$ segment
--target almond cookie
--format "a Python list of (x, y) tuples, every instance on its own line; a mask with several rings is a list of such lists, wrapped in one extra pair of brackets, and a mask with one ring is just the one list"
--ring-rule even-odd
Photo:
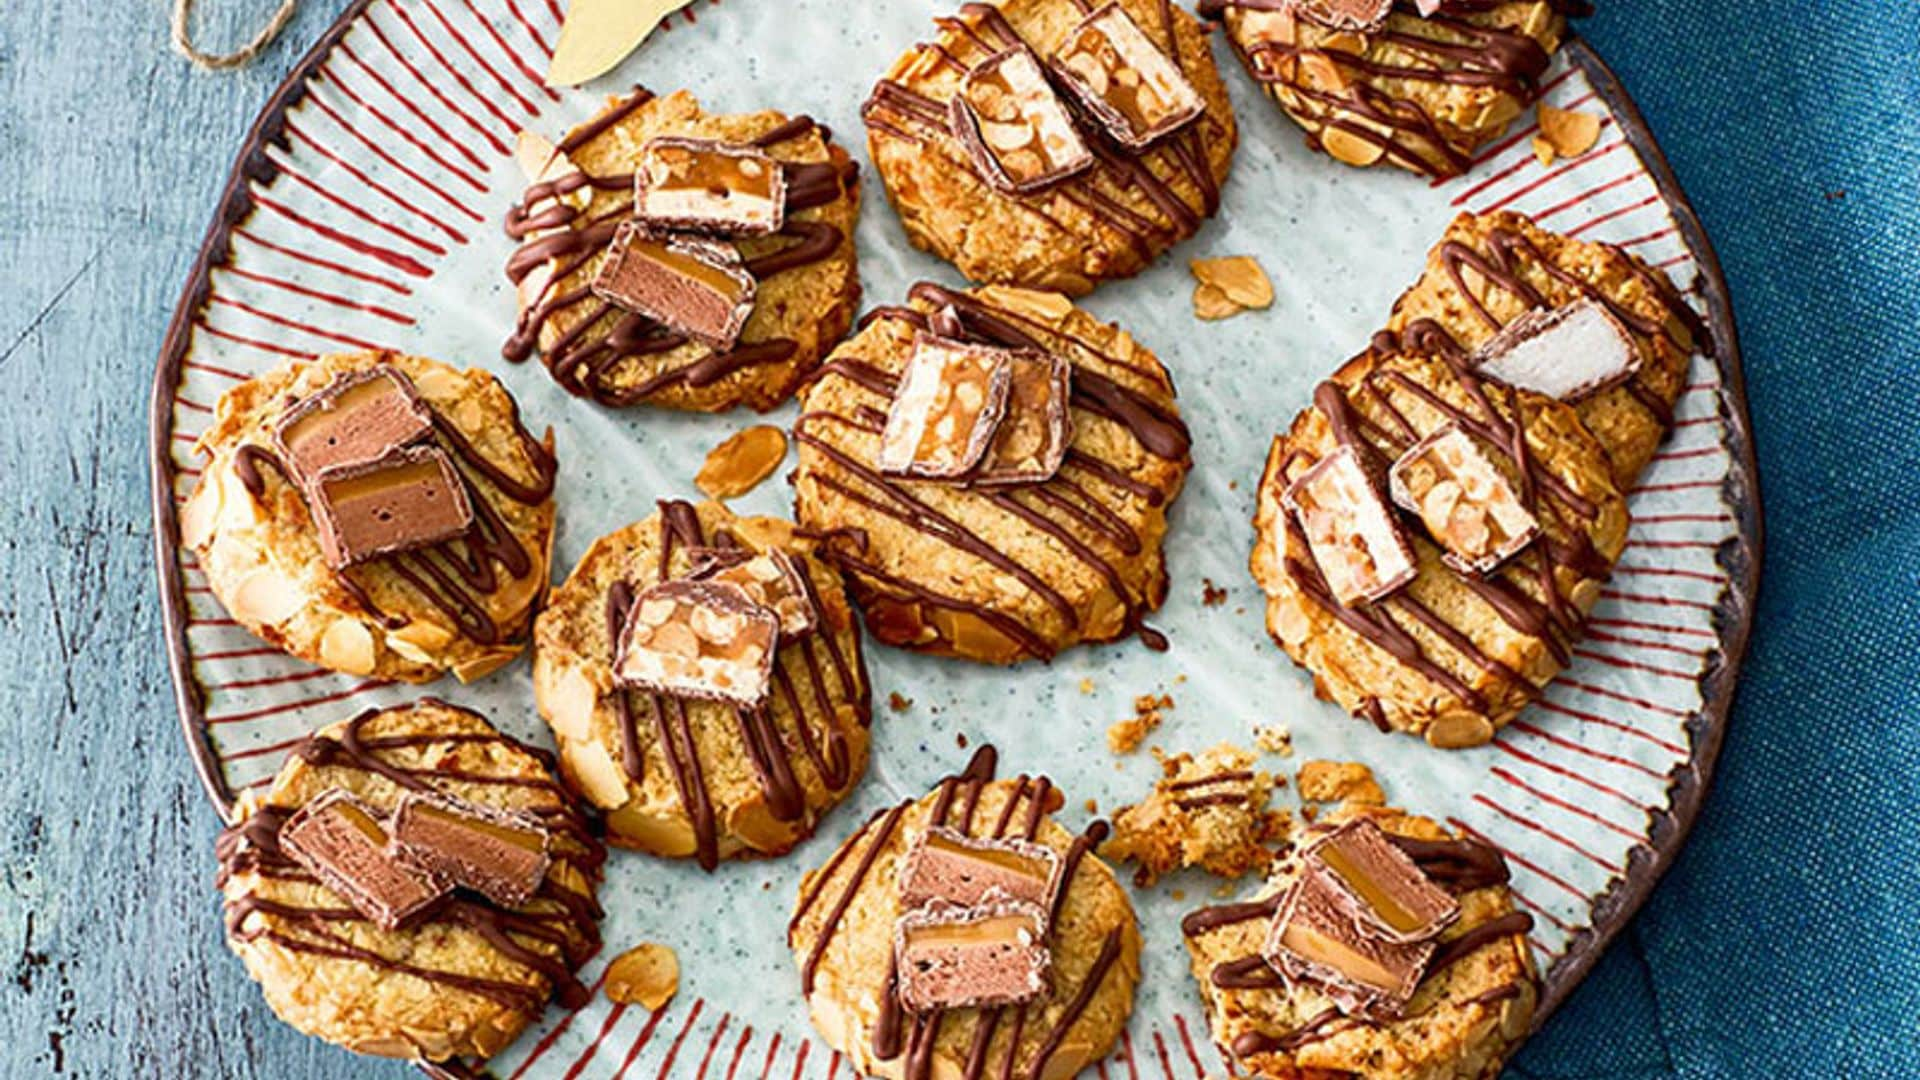
[(1539, 81), (1567, 32), (1565, 15), (1591, 12), (1584, 0), (1423, 0), (1417, 5), (1373, 0), (1201, 0), (1200, 14), (1223, 21), (1230, 41), (1249, 72), (1285, 112), (1306, 131), (1309, 145), (1348, 165), (1364, 167), (1385, 163), (1437, 178), (1459, 175), (1471, 166), (1474, 151), (1493, 139), (1540, 94)]
[(853, 232), (859, 209), (857, 167), (821, 124), (773, 111), (711, 116), (684, 90), (660, 97), (638, 88), (553, 145), (528, 132), (521, 137), (522, 166), (531, 185), (508, 217), (507, 232), (521, 244), (507, 263), (521, 309), (515, 332), (502, 351), (512, 361), (538, 354), (555, 379), (569, 391), (612, 407), (639, 404), (712, 412), (744, 405), (764, 411), (778, 404), (846, 331), (859, 300)]
[[(227, 937), (279, 1017), (299, 1030), (360, 1053), (428, 1061), (492, 1056), (511, 1042), (554, 998), (572, 1008), (586, 1003), (588, 992), (573, 972), (599, 948), (597, 890), (605, 853), (564, 788), (552, 777), (550, 756), (503, 735), (476, 713), (426, 697), (410, 706), (371, 711), (321, 729), (296, 746), (264, 795), (243, 797), (218, 845)], [(484, 821), (478, 833), (414, 832), (397, 824), (402, 806), (432, 806), (447, 822)], [(530, 895), (509, 907), (476, 890), (503, 876), (521, 877)], [(478, 875), (431, 870), (408, 854), (442, 846)], [(488, 828), (527, 841), (540, 855), (535, 862), (486, 848)]]
[(1707, 330), (1664, 273), (1611, 245), (1574, 240), (1543, 230), (1522, 214), (1504, 211), (1484, 215), (1460, 214), (1429, 255), (1422, 277), (1396, 301), (1387, 330), (1400, 346), (1422, 352), (1470, 353), (1487, 345), (1502, 329), (1530, 311), (1559, 309), (1587, 300), (1600, 306), (1632, 336), (1641, 361), (1628, 378), (1579, 397), (1573, 402), (1583, 424), (1597, 437), (1613, 464), (1615, 482), (1629, 489), (1672, 425), (1672, 406), (1683, 390), (1692, 353), (1713, 348)]
[(1418, 734), (1437, 747), (1481, 745), (1528, 704), (1570, 659), (1570, 648), (1625, 542), (1630, 519), (1603, 450), (1569, 404), (1479, 378), (1458, 359), (1371, 351), (1344, 365), (1272, 446), (1258, 493), (1251, 570), (1267, 597), (1268, 631), (1293, 659), (1313, 673), (1318, 693), (1379, 726)]
[[(1528, 1030), (1539, 994), (1527, 941), (1532, 919), (1514, 908), (1505, 861), (1496, 850), (1470, 840), (1454, 839), (1432, 821), (1383, 808), (1348, 808), (1333, 812), (1303, 835), (1255, 899), (1196, 910), (1182, 926), (1214, 1041), (1245, 1073), (1264, 1076), (1347, 1076), (1381, 1080), (1472, 1080), (1495, 1075)], [(1353, 876), (1362, 872), (1372, 900), (1391, 899), (1387, 919), (1354, 893)]]
[(1092, 852), (1106, 833), (1102, 822), (1075, 836), (1051, 818), (1064, 799), (1045, 777), (995, 780), (995, 753), (989, 746), (927, 796), (877, 812), (820, 867), (804, 876), (788, 933), (812, 1021), (824, 1040), (861, 1074), (897, 1078), (1070, 1077), (1108, 1053), (1126, 1025), (1139, 979), (1140, 937), (1130, 901), (1110, 870)]
[(952, 263), (971, 280), (1033, 286), (1081, 296), (1104, 280), (1133, 276), (1215, 213), (1238, 137), (1231, 109), (1200, 23), (1169, 0), (1005, 0), (997, 4), (969, 3), (937, 22), (939, 34), (896, 60), (863, 107), (871, 157), (912, 243)]
[(211, 589), (232, 616), (254, 634), (297, 657), (346, 674), (425, 683), (450, 671), (466, 682), (490, 673), (520, 653), (548, 579), (555, 469), (551, 432), (537, 441), (522, 423), (515, 403), (496, 379), (480, 369), (460, 371), (432, 360), (389, 352), (365, 352), (297, 361), (237, 385), (219, 400), (215, 420), (194, 447), (209, 460), (181, 515), (181, 541), (195, 552)]
[[(666, 502), (657, 514), (597, 539), (536, 621), (533, 671), (535, 700), (558, 742), (562, 777), (604, 814), (609, 842), (667, 857), (693, 857), (710, 870), (723, 858), (782, 854), (811, 833), (820, 816), (847, 795), (866, 769), (871, 715), (870, 692), (856, 624), (840, 576), (788, 523), (769, 518), (738, 518), (719, 503)], [(651, 616), (663, 582), (673, 591), (736, 593), (720, 607), (750, 605), (758, 628), (778, 641), (770, 655), (748, 657), (758, 668), (718, 693), (700, 697), (697, 673), (679, 675), (670, 692), (647, 680), (640, 661), (648, 643), (631, 636), (643, 614)]]
[(872, 635), (889, 645), (998, 663), (1046, 657), (1076, 643), (1112, 641), (1140, 630), (1152, 645), (1165, 644), (1139, 621), (1163, 602), (1168, 584), (1161, 548), (1168, 510), (1190, 466), (1188, 431), (1177, 416), (1171, 379), (1157, 359), (1116, 326), (1099, 323), (1058, 294), (992, 286), (964, 293), (923, 282), (910, 290), (909, 305), (871, 311), (860, 332), (839, 347), (802, 394), (802, 412), (794, 428), (799, 453), (795, 484), (798, 521), (827, 538), (824, 554), (846, 569)]

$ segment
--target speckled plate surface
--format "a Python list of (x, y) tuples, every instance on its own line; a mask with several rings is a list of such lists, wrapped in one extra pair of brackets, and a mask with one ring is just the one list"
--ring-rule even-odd
[[(1734, 326), (1712, 251), (1624, 90), (1583, 42), (1565, 48), (1545, 81), (1547, 101), (1607, 116), (1597, 148), (1545, 169), (1529, 153), (1530, 114), (1482, 154), (1469, 175), (1437, 186), (1395, 171), (1355, 172), (1316, 155), (1247, 79), (1216, 35), (1215, 47), (1242, 122), (1242, 144), (1220, 218), (1143, 277), (1101, 288), (1085, 306), (1126, 326), (1172, 368), (1195, 439), (1195, 470), (1171, 520), (1172, 596), (1153, 621), (1173, 642), (1164, 655), (1124, 642), (1006, 671), (870, 649), (875, 690), (913, 699), (907, 711), (878, 710), (871, 775), (810, 841), (787, 858), (700, 870), (630, 854), (615, 855), (605, 884), (607, 952), (584, 972), (592, 984), (613, 954), (644, 939), (673, 944), (685, 969), (679, 996), (658, 1014), (596, 1001), (575, 1015), (556, 1010), (493, 1064), (501, 1076), (832, 1076), (846, 1066), (812, 1036), (782, 933), (797, 882), (874, 808), (921, 791), (965, 759), (957, 738), (999, 745), (1007, 772), (1047, 770), (1069, 796), (1062, 818), (1076, 824), (1089, 797), (1108, 809), (1139, 797), (1156, 771), (1150, 756), (1110, 757), (1103, 732), (1142, 692), (1170, 691), (1178, 703), (1155, 743), (1195, 750), (1277, 720), (1292, 726), (1300, 756), (1368, 761), (1396, 803), (1478, 834), (1508, 852), (1546, 979), (1546, 1010), (1563, 1000), (1673, 858), (1703, 798), (1748, 633), (1759, 561), (1760, 515)], [(421, 692), (330, 674), (278, 655), (228, 620), (177, 538), (175, 511), (199, 475), (189, 447), (226, 389), (293, 356), (386, 345), (500, 374), (535, 427), (555, 427), (561, 464), (556, 579), (597, 535), (648, 513), (657, 497), (684, 496), (707, 449), (755, 417), (606, 411), (565, 395), (540, 367), (499, 360), (514, 314), (500, 220), (523, 186), (508, 150), (522, 126), (556, 135), (627, 85), (693, 89), (711, 109), (805, 111), (831, 126), (864, 159), (858, 108), (874, 79), (951, 4), (872, 3), (853, 24), (837, 0), (706, 0), (678, 16), (612, 75), (585, 90), (550, 94), (539, 82), (560, 24), (557, 0), (355, 0), (262, 113), (241, 154), (167, 336), (154, 385), (152, 427), (158, 568), (182, 727), (216, 808), (270, 779), (288, 746), (316, 726)], [(1667, 271), (1707, 318), (1719, 348), (1695, 360), (1672, 437), (1631, 497), (1634, 532), (1575, 662), (1537, 705), (1483, 749), (1445, 754), (1357, 723), (1312, 697), (1309, 681), (1264, 636), (1260, 595), (1245, 571), (1254, 492), (1269, 439), (1307, 402), (1312, 386), (1366, 341), (1456, 211), (1522, 210), (1554, 230), (1619, 244)], [(1135, 896), (1146, 936), (1145, 979), (1130, 1034), (1101, 1075), (1198, 1076), (1221, 1071), (1187, 974), (1177, 921), (1214, 883), (1177, 877)], [(1186, 257), (1258, 254), (1279, 294), (1273, 309), (1203, 326), (1189, 313)], [(859, 241), (867, 303), (895, 302), (919, 278), (958, 283), (950, 268), (910, 249), (871, 177)], [(486, 712), (508, 731), (544, 744), (524, 660), (474, 686), (438, 683), (431, 692)], [(790, 489), (770, 481), (735, 508), (786, 514)], [(1229, 590), (1222, 606), (1201, 603), (1207, 581)]]

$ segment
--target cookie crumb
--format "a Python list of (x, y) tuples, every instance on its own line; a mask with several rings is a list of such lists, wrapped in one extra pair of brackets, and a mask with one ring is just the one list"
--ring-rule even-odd
[(1287, 812), (1268, 809), (1275, 777), (1253, 769), (1254, 753), (1243, 748), (1222, 744), (1199, 754), (1158, 754), (1163, 775), (1147, 798), (1112, 815), (1113, 836), (1100, 850), (1105, 858), (1136, 863), (1135, 883), (1144, 888), (1175, 869), (1196, 866), (1226, 879), (1267, 868), (1274, 855), (1271, 845), (1285, 840), (1292, 826)]
[(1211, 578), (1203, 578), (1202, 604), (1207, 607), (1217, 607), (1223, 604), (1229, 596), (1228, 590), (1215, 584)]
[(1085, 799), (1084, 808), (1088, 814), (1098, 814), (1098, 808), (1097, 800), (1092, 798)]
[(1285, 757), (1290, 757), (1294, 754), (1291, 731), (1287, 726), (1276, 723), (1256, 727), (1254, 734), (1256, 744), (1263, 751)]
[(676, 952), (668, 946), (655, 943), (643, 943), (623, 953), (612, 961), (607, 970), (604, 991), (609, 1000), (618, 1004), (639, 1004), (651, 1011), (657, 1011), (676, 995), (680, 973)]
[(1186, 893), (1184, 889), (1179, 888), (1175, 888), (1170, 890), (1169, 894), (1171, 899), (1178, 902), (1186, 900)]
[(969, 745), (969, 740), (965, 733), (956, 733), (956, 744), (959, 749), (966, 749)]
[(1094, 680), (1089, 677), (1083, 677), (1079, 683), (1079, 691), (1083, 694), (1089, 694), (1093, 693), (1095, 686)]
[(1297, 780), (1299, 794), (1303, 800), (1319, 803), (1342, 803), (1355, 806), (1384, 806), (1386, 801), (1384, 793), (1368, 768), (1360, 763), (1313, 760), (1304, 763), (1300, 768)]
[(1164, 694), (1156, 696), (1148, 694), (1135, 697), (1133, 716), (1113, 723), (1107, 730), (1107, 739), (1110, 751), (1116, 754), (1127, 754), (1136, 750), (1150, 733), (1157, 729), (1163, 721), (1163, 710), (1171, 710), (1174, 706), (1172, 696)]
[(1550, 165), (1556, 158), (1573, 159), (1586, 154), (1597, 143), (1601, 126), (1601, 118), (1594, 114), (1568, 110), (1561, 110), (1542, 102), (1538, 110), (1538, 123), (1540, 135), (1533, 140), (1533, 150), (1543, 165)]
[(716, 446), (707, 456), (695, 479), (696, 487), (714, 499), (729, 499), (749, 493), (776, 470), (787, 454), (788, 444), (784, 429), (770, 425), (756, 425), (737, 432)]
[(888, 703), (891, 710), (895, 712), (903, 712), (909, 710), (914, 704), (913, 699), (905, 697), (896, 690), (889, 694)]

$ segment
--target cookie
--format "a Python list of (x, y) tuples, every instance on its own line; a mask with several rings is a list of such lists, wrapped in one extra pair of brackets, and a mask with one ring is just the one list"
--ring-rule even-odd
[[(1527, 1032), (1539, 996), (1526, 937), (1532, 917), (1515, 909), (1503, 860), (1497, 852), (1474, 841), (1455, 839), (1429, 820), (1386, 809), (1366, 808), (1337, 811), (1301, 836), (1298, 850), (1278, 863), (1263, 890), (1251, 900), (1200, 909), (1187, 915), (1182, 927), (1214, 1042), (1233, 1058), (1242, 1074), (1269, 1076), (1354, 1076), (1374, 1080), (1448, 1078), (1471, 1080), (1494, 1075)], [(1302, 854), (1344, 822), (1372, 822), (1457, 904), (1457, 916), (1432, 940), (1401, 952), (1382, 945), (1394, 959), (1409, 959), (1417, 985), (1405, 1003), (1385, 1010), (1357, 1008), (1348, 997), (1313, 974), (1283, 976), (1268, 958), (1272, 928), (1307, 867), (1309, 857)]]
[[(913, 47), (893, 64), (863, 107), (871, 158), (912, 244), (954, 264), (969, 279), (1086, 294), (1101, 281), (1137, 275), (1165, 250), (1193, 235), (1217, 207), (1237, 141), (1237, 126), (1200, 23), (1170, 0), (1122, 0), (1117, 5), (1058, 0), (1007, 0), (995, 5), (965, 3), (955, 15), (939, 18), (936, 39)], [(1119, 123), (1111, 104), (1114, 88), (1144, 81), (1162, 86), (1157, 128)], [(977, 107), (956, 103), (970, 77), (1015, 87), (1030, 108), (1021, 117), (988, 115), (982, 129), (980, 107), (999, 114), (997, 103)], [(1042, 143), (1058, 149), (1054, 173), (1021, 170), (1022, 161), (1038, 147), (1003, 151), (1007, 121), (1031, 116)], [(1113, 75), (1089, 64), (1093, 55), (1134, 57)], [(1037, 67), (1051, 72), (1050, 80), (1029, 78)], [(1126, 145), (1144, 135), (1153, 140), (1143, 147)], [(1009, 162), (1025, 182), (1009, 179)]]
[[(825, 554), (847, 570), (871, 635), (889, 645), (997, 663), (1048, 657), (1075, 643), (1112, 641), (1142, 629), (1140, 619), (1163, 602), (1168, 584), (1161, 548), (1169, 508), (1190, 466), (1190, 438), (1176, 411), (1173, 383), (1161, 363), (1122, 329), (1096, 321), (1058, 294), (994, 286), (963, 293), (924, 282), (912, 288), (907, 306), (876, 309), (861, 331), (838, 348), (801, 395), (802, 413), (795, 425), (797, 518), (804, 527), (827, 536)], [(884, 472), (879, 451), (903, 374), (922, 334), (1061, 358), (1070, 363), (1070, 443), (1051, 478), (988, 485), (965, 476), (924, 478)]]
[(391, 352), (364, 352), (297, 361), (237, 385), (219, 400), (214, 422), (195, 444), (208, 461), (180, 516), (181, 542), (194, 552), (211, 589), (233, 618), (259, 637), (298, 658), (347, 674), (413, 682), (427, 682), (450, 671), (465, 682), (489, 674), (520, 653), (546, 585), (553, 528), (555, 463), (550, 432), (537, 441), (522, 423), (515, 402), (491, 374)]
[(1632, 378), (1575, 403), (1581, 421), (1599, 440), (1613, 463), (1616, 484), (1630, 489), (1672, 425), (1673, 406), (1685, 385), (1691, 355), (1713, 349), (1708, 331), (1663, 272), (1609, 244), (1573, 240), (1540, 228), (1524, 215), (1505, 211), (1482, 215), (1460, 214), (1430, 254), (1420, 279), (1396, 301), (1387, 329), (1395, 345), (1424, 352), (1469, 353), (1482, 347), (1504, 327), (1531, 310), (1561, 308), (1585, 299), (1599, 303), (1631, 333), (1642, 359)]
[[(227, 937), (280, 1019), (308, 1034), (364, 1054), (437, 1061), (494, 1055), (541, 1014), (550, 998), (576, 1008), (589, 996), (573, 972), (599, 948), (597, 892), (604, 854), (570, 796), (552, 776), (550, 756), (499, 733), (480, 715), (427, 697), (409, 706), (377, 710), (323, 728), (295, 746), (265, 794), (244, 796), (218, 845)], [(359, 909), (367, 903), (330, 873), (323, 846), (302, 828), (317, 813), (342, 800), (383, 835), (401, 801), (424, 797), (543, 832), (549, 860), (530, 899), (509, 909), (474, 891), (444, 892), (406, 922), (387, 929)], [(405, 864), (387, 864), (388, 873), (402, 872)]]
[[(840, 575), (788, 523), (769, 518), (739, 518), (718, 503), (667, 502), (657, 513), (596, 540), (541, 613), (534, 630), (533, 689), (539, 712), (554, 732), (565, 781), (604, 814), (608, 842), (672, 858), (692, 857), (711, 870), (720, 859), (783, 853), (810, 834), (821, 816), (849, 793), (866, 769), (871, 715), (870, 692), (859, 636)], [(783, 624), (763, 702), (753, 705), (671, 696), (629, 686), (617, 671), (617, 642), (635, 598), (662, 580), (717, 574), (709, 567), (765, 551), (782, 555), (799, 576), (806, 622)]]
[(1223, 21), (1228, 39), (1248, 71), (1288, 116), (1306, 131), (1309, 145), (1350, 166), (1366, 167), (1384, 163), (1440, 179), (1469, 170), (1476, 150), (1498, 136), (1540, 93), (1540, 79), (1567, 33), (1566, 14), (1586, 14), (1591, 7), (1579, 0), (1523, 0), (1419, 5), (1439, 9), (1429, 16), (1388, 2), (1341, 3), (1336, 0), (1201, 0), (1200, 14)]
[[(820, 867), (804, 875), (788, 933), (812, 1021), (828, 1046), (844, 1055), (858, 1074), (898, 1078), (944, 1076), (977, 1080), (989, 1076), (1070, 1076), (1107, 1054), (1124, 1029), (1139, 978), (1140, 937), (1128, 894), (1092, 850), (1106, 833), (1098, 822), (1076, 837), (1050, 817), (1065, 800), (1044, 776), (995, 780), (995, 752), (984, 747), (960, 774), (946, 778), (928, 795), (875, 813)], [(903, 917), (938, 910), (937, 906), (903, 910), (903, 879), (928, 828), (943, 825), (973, 837), (1031, 840), (1059, 856), (1050, 905), (1025, 905), (1049, 927), (1044, 940), (1050, 970), (1039, 996), (1017, 1006), (957, 1007), (909, 1012), (902, 1007), (894, 946)], [(983, 899), (987, 907), (1022, 907), (997, 889)]]
[[(1574, 406), (1477, 378), (1458, 359), (1371, 350), (1343, 366), (1272, 446), (1258, 493), (1251, 570), (1267, 597), (1267, 629), (1295, 661), (1313, 673), (1317, 691), (1352, 714), (1449, 748), (1480, 745), (1522, 710), (1570, 659), (1570, 651), (1625, 540), (1629, 514), (1602, 446), (1582, 423)], [(1461, 501), (1485, 506), (1494, 491), (1506, 491), (1539, 533), (1492, 570), (1461, 569), (1457, 539), (1415, 514), (1388, 506), (1388, 467), (1443, 430), (1453, 432), (1494, 469), (1487, 492)], [(1400, 548), (1370, 549), (1380, 565), (1401, 568), (1358, 595), (1344, 595), (1346, 583), (1366, 576), (1338, 560), (1353, 556), (1346, 533), (1338, 531), (1330, 549), (1313, 537), (1317, 516), (1307, 497), (1322, 466), (1346, 463), (1359, 469), (1357, 504), (1377, 503)], [(1525, 454), (1513, 452), (1515, 421), (1524, 433)]]
[[(508, 216), (507, 231), (520, 245), (507, 264), (519, 303), (519, 322), (502, 352), (516, 362), (538, 354), (559, 385), (608, 407), (641, 404), (708, 412), (746, 406), (763, 411), (780, 404), (848, 328), (860, 294), (852, 232), (860, 210), (857, 167), (821, 124), (775, 112), (707, 114), (685, 90), (660, 97), (639, 88), (567, 134), (556, 146), (523, 134), (523, 164), (531, 186)], [(742, 210), (733, 223), (686, 200), (659, 200), (634, 178), (667, 147), (706, 147), (714, 158), (745, 159), (748, 172), (777, 189), (773, 206)], [(646, 265), (682, 266), (689, 249), (712, 265), (644, 289), (616, 262), (651, 232), (674, 250)], [(664, 321), (663, 298), (683, 316), (677, 328)], [(743, 323), (725, 318), (725, 309), (746, 305)], [(689, 282), (718, 284), (722, 294), (707, 294)], [(646, 219), (635, 227), (637, 196)]]

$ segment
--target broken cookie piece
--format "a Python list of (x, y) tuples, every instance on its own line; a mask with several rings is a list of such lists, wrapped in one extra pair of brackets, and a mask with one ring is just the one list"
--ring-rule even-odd
[(1638, 371), (1641, 361), (1630, 331), (1600, 302), (1588, 299), (1558, 308), (1535, 308), (1516, 318), (1475, 352), (1471, 365), (1476, 374), (1500, 383), (1574, 404), (1630, 378)]
[(992, 439), (1006, 407), (1012, 376), (1012, 350), (949, 339), (922, 332), (915, 335), (913, 348), (895, 394), (881, 438), (878, 463), (883, 472), (937, 478), (963, 477), (981, 459)]
[(1381, 599), (1410, 582), (1418, 574), (1414, 556), (1376, 482), (1353, 446), (1340, 446), (1288, 486), (1280, 501), (1298, 521), (1309, 549), (1334, 599), (1343, 606)]
[(409, 379), (392, 365), (380, 364), (358, 371), (342, 373), (323, 389), (293, 405), (274, 428), (274, 441), (281, 458), (302, 482), (309, 482), (326, 468), (363, 465), (432, 436), (434, 416)]
[(1379, 1019), (1397, 1019), (1420, 983), (1436, 945), (1432, 938), (1409, 945), (1371, 936), (1353, 920), (1341, 897), (1321, 874), (1303, 873), (1284, 896), (1261, 950), (1267, 963), (1292, 983), (1316, 985), (1345, 1015)]
[(1063, 44), (1053, 54), (1055, 71), (1087, 112), (1120, 144), (1138, 152), (1198, 118), (1206, 110), (1204, 101), (1179, 68), (1134, 21), (1116, 0), (1095, 10), (1069, 31)]
[(286, 820), (279, 830), (279, 847), (291, 858), (373, 923), (387, 930), (398, 929), (426, 911), (451, 890), (450, 885), (431, 874), (394, 857), (390, 849), (390, 836), (381, 812), (344, 789), (335, 788), (311, 800)]
[(772, 611), (778, 616), (780, 637), (784, 640), (795, 640), (810, 632), (816, 625), (814, 607), (799, 569), (785, 552), (775, 549), (757, 552), (740, 549), (699, 549), (693, 552), (694, 579), (737, 588), (754, 604)]
[(434, 445), (401, 449), (370, 463), (332, 467), (316, 475), (310, 490), (310, 507), (323, 557), (333, 569), (359, 564), (380, 556), (413, 550), (458, 537), (471, 528), (474, 514), (461, 476), (446, 453)]
[(1268, 809), (1275, 780), (1270, 775), (1253, 769), (1254, 754), (1242, 748), (1223, 743), (1197, 755), (1179, 753), (1162, 761), (1163, 775), (1145, 801), (1121, 809), (1113, 816), (1111, 837), (1100, 851), (1105, 858), (1136, 862), (1135, 882), (1144, 886), (1175, 870), (1195, 865), (1220, 877), (1237, 878), (1250, 871), (1263, 870), (1273, 861), (1273, 844), (1286, 838), (1290, 825), (1287, 813)]
[(1303, 853), (1303, 876), (1320, 876), (1334, 905), (1376, 938), (1399, 944), (1411, 944), (1435, 939), (1460, 916), (1459, 904), (1446, 892), (1434, 884), (1418, 865), (1374, 823), (1366, 818), (1354, 818), (1313, 843)]
[(1444, 561), (1464, 573), (1487, 574), (1524, 549), (1541, 532), (1539, 520), (1523, 503), (1514, 485), (1474, 437), (1456, 423), (1449, 423), (1419, 441), (1396, 460), (1389, 471), (1389, 489), (1394, 502), (1419, 517), (1443, 552)]
[(1063, 358), (1033, 351), (1010, 351), (1007, 355), (1010, 375), (1008, 393), (1002, 420), (971, 479), (981, 485), (1036, 483), (1050, 479), (1060, 468), (1073, 437), (1070, 413), (1071, 364)]
[(979, 1008), (1020, 1004), (1035, 999), (1045, 991), (1051, 959), (1046, 942), (1047, 910), (1035, 903), (996, 901), (968, 906), (936, 904), (906, 912), (897, 925), (894, 945), (899, 1001), (908, 1012), (918, 1014), (942, 1009)]
[(976, 838), (942, 825), (925, 829), (909, 851), (901, 875), (901, 903), (909, 911), (939, 902), (968, 907), (994, 899), (1027, 903), (1050, 909), (1060, 867), (1059, 855), (1046, 845), (1021, 840)]
[(779, 615), (750, 601), (739, 588), (704, 581), (664, 581), (640, 593), (631, 603), (616, 651), (614, 677), (619, 686), (679, 696), (722, 701), (751, 709), (767, 698), (779, 631)]
[(690, 138), (660, 137), (645, 143), (635, 175), (635, 219), (661, 230), (687, 230), (718, 236), (767, 235), (778, 231), (784, 223), (786, 176), (779, 162), (757, 147)]
[(389, 830), (394, 851), (406, 861), (439, 878), (479, 893), (507, 908), (517, 907), (529, 901), (544, 881), (550, 862), (551, 834), (537, 819), (435, 794), (408, 791), (395, 808)]
[(755, 279), (745, 268), (737, 250), (729, 244), (682, 236), (652, 233), (641, 223), (630, 220), (619, 228), (591, 285), (594, 294), (621, 308), (644, 316), (722, 352), (733, 347), (753, 309), (757, 290)]
[(968, 72), (950, 106), (950, 124), (956, 137), (972, 156), (977, 172), (990, 186), (1010, 194), (1031, 194), (1087, 170), (1095, 160), (1034, 54), (1024, 46), (1017, 45), (987, 59)]

